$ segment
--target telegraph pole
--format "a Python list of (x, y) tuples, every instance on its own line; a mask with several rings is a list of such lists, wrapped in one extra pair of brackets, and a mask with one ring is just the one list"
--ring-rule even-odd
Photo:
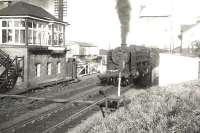
[(55, 14), (58, 18), (59, 20), (63, 21), (63, 19), (66, 15), (67, 17), (67, 0), (54, 0), (55, 7), (54, 8)]

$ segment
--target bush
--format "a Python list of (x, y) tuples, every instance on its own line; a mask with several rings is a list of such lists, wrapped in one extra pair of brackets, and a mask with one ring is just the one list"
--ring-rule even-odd
[(99, 118), (96, 123), (94, 121), (92, 126), (88, 132), (91, 133), (132, 133), (130, 132), (139, 133), (169, 133), (173, 132), (180, 133), (196, 133), (200, 132), (200, 90), (198, 86), (198, 81), (193, 84), (186, 84), (174, 85), (162, 88), (158, 87), (155, 87), (145, 91), (141, 91), (141, 92), (135, 95), (134, 94), (136, 90), (130, 91), (128, 95), (132, 94), (131, 98), (131, 102), (127, 108), (122, 108), (107, 117), (103, 119)]

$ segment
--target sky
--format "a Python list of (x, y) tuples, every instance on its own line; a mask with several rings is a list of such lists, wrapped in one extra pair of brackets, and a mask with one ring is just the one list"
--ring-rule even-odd
[[(116, 0), (67, 0), (68, 7), (67, 10), (67, 17), (63, 20), (71, 23), (67, 28), (66, 36), (67, 42), (72, 41), (80, 41), (85, 42), (92, 43), (100, 47), (105, 49), (114, 48), (120, 46), (121, 39), (120, 38), (120, 25), (118, 17), (115, 6), (116, 4)], [(149, 34), (152, 32), (146, 32), (144, 27), (148, 27), (148, 25), (144, 26), (141, 22), (139, 18), (142, 12), (144, 14), (146, 13), (150, 15), (159, 14), (173, 14), (171, 23), (175, 24), (176, 26), (182, 24), (190, 24), (195, 22), (195, 18), (200, 15), (200, 7), (199, 9), (200, 1), (198, 0), (129, 0), (132, 8), (131, 13), (130, 27), (130, 31), (128, 35), (127, 42), (129, 44), (139, 44), (137, 45), (143, 44), (142, 40), (145, 40), (143, 34)], [(36, 5), (41, 6), (52, 13), (53, 11), (53, 6), (54, 0), (23, 0)], [(143, 10), (141, 12), (141, 6), (144, 6)], [(162, 25), (161, 23), (157, 25)], [(152, 37), (145, 38), (147, 39)]]
[[(73, 40), (80, 41), (84, 41), (93, 43), (97, 45), (101, 48), (106, 48), (104, 49), (112, 48), (120, 46), (121, 39), (120, 38), (120, 26), (118, 17), (115, 8), (116, 0), (68, 0), (68, 16), (66, 20), (71, 24), (68, 27), (68, 40), (73, 41)], [(130, 31), (128, 35), (127, 43), (132, 44), (142, 44), (141, 39), (138, 39), (138, 34), (142, 35), (142, 28), (140, 24), (139, 17), (140, 13), (141, 5), (145, 5), (144, 10), (150, 14), (173, 14), (173, 23), (178, 24), (187, 24), (194, 23), (195, 17), (200, 16), (200, 7), (199, 9), (200, 1), (198, 0), (191, 0), (187, 1), (179, 0), (130, 0), (132, 9), (131, 14)]]
[(108, 48), (120, 44), (120, 30), (118, 17), (116, 13), (115, 6), (115, 0), (68, 0), (68, 20), (67, 20), (70, 24), (69, 28), (68, 26), (69, 32), (69, 40), (85, 41), (96, 44), (97, 45), (102, 48)]

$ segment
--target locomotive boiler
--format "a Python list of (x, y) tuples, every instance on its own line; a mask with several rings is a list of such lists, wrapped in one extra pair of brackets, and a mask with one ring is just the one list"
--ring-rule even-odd
[(151, 84), (151, 79), (152, 69), (158, 65), (158, 57), (159, 59), (158, 53), (155, 49), (149, 48), (142, 46), (130, 45), (129, 47), (123, 46), (125, 47), (119, 47), (112, 50), (109, 50), (107, 54), (107, 73), (98, 75), (99, 78), (102, 84), (115, 85), (119, 84), (118, 83), (118, 77), (120, 71), (121, 73), (121, 86), (126, 86), (130, 84), (132, 84), (144, 86), (150, 86)]

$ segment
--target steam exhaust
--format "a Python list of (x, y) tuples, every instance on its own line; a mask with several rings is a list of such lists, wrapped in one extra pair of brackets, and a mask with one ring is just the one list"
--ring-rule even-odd
[(129, 0), (117, 0), (116, 8), (120, 22), (121, 26), (121, 43), (122, 47), (126, 46), (128, 44), (126, 43), (128, 32), (129, 32), (129, 28), (130, 16), (131, 6)]

